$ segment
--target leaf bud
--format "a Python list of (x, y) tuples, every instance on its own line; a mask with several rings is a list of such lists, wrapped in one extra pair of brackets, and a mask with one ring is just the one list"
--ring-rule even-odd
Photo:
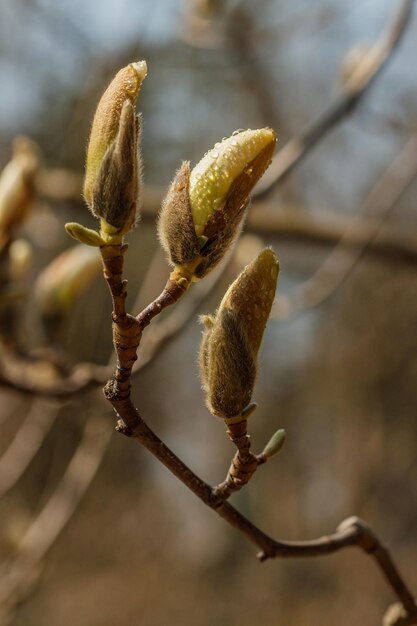
[(277, 137), (271, 128), (255, 130), (236, 131), (232, 136), (223, 140), (205, 155), (191, 172), (189, 163), (184, 163), (176, 175), (163, 204), (158, 225), (159, 237), (172, 265), (176, 266), (186, 276), (193, 280), (198, 280), (207, 274), (221, 259), (239, 233), (248, 204), (251, 190), (270, 164)]
[(286, 437), (286, 433), (284, 429), (280, 429), (275, 432), (263, 450), (262, 455), (267, 458), (270, 458), (278, 453), (284, 445)]
[(101, 247), (106, 243), (97, 231), (88, 228), (78, 223), (74, 222), (69, 223), (65, 224), (65, 229), (69, 235), (81, 243), (91, 246), (96, 247)]
[(229, 288), (221, 302), (219, 308), (214, 316), (204, 316), (202, 320), (205, 326), (200, 351), (200, 374), (203, 388), (206, 395), (206, 404), (212, 413), (226, 420), (241, 415), (250, 402), (257, 371), (257, 357), (263, 334), (275, 295), (279, 266), (275, 254), (269, 249), (265, 249), (243, 271)]

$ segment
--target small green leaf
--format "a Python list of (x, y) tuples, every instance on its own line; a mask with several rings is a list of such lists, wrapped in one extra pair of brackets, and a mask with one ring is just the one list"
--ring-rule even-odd
[(95, 247), (100, 247), (106, 244), (105, 242), (99, 234), (95, 230), (87, 228), (78, 223), (73, 222), (65, 224), (65, 228), (68, 234), (78, 241), (84, 244)]
[(286, 433), (284, 429), (280, 429), (276, 431), (264, 449), (262, 453), (266, 458), (270, 458), (278, 453), (281, 449), (285, 441)]

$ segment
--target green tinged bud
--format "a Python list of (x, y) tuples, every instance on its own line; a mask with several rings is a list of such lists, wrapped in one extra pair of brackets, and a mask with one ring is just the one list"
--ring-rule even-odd
[(221, 259), (238, 234), (248, 205), (251, 190), (270, 164), (277, 137), (272, 129), (267, 129), (241, 131), (217, 144), (203, 158), (191, 172), (188, 162), (183, 163), (172, 183), (162, 207), (158, 227), (160, 241), (167, 253), (171, 264), (175, 266), (186, 276), (196, 280), (206, 275)]
[(263, 450), (262, 455), (267, 458), (270, 458), (278, 453), (284, 445), (286, 437), (286, 432), (282, 428), (274, 433), (270, 440)]
[(95, 230), (85, 227), (77, 223), (73, 222), (65, 224), (65, 228), (68, 234), (81, 243), (91, 246), (96, 247), (100, 247), (106, 244), (105, 242), (99, 234)]
[[(216, 144), (200, 161), (191, 172), (190, 183), (190, 202), (193, 219), (197, 236), (204, 236), (208, 221), (216, 210), (221, 210), (233, 185), (245, 171), (251, 175), (255, 174), (255, 178), (259, 178), (268, 165), (275, 144), (276, 138), (274, 131), (269, 128), (255, 130), (249, 130), (238, 132)], [(259, 155), (264, 153), (265, 149), (270, 152), (269, 158), (262, 168), (255, 173), (253, 171), (253, 162)]]
[(58, 255), (39, 275), (35, 284), (35, 293), (37, 304), (44, 315), (53, 315), (66, 312), (86, 288), (90, 286), (94, 279), (99, 275), (101, 268), (101, 260), (95, 249), (78, 244)]
[(204, 316), (202, 320), (205, 326), (200, 351), (200, 374), (208, 408), (214, 414), (226, 420), (242, 414), (251, 399), (257, 368), (257, 357), (263, 334), (275, 295), (279, 266), (275, 254), (269, 249), (265, 249), (239, 276), (229, 288), (224, 297), (215, 316)]
[(103, 95), (98, 105), (93, 122), (87, 154), (86, 173), (84, 185), (84, 196), (95, 217), (101, 218), (101, 227), (103, 236), (121, 235), (129, 231), (134, 225), (137, 217), (140, 169), (141, 169), (138, 149), (140, 134), (140, 124), (134, 108), (139, 91), (147, 70), (145, 61), (127, 65), (120, 70)]

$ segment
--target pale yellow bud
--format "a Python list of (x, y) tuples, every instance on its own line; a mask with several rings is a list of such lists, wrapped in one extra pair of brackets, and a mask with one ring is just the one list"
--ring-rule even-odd
[(100, 273), (101, 265), (100, 256), (95, 248), (78, 244), (63, 252), (50, 263), (39, 275), (35, 285), (35, 293), (38, 304), (43, 314), (47, 315), (60, 313), (64, 313), (85, 290)]
[(239, 131), (215, 146), (213, 150), (209, 151), (190, 173), (189, 162), (184, 162), (174, 179), (163, 203), (158, 225), (160, 241), (168, 253), (170, 262), (175, 266), (179, 274), (194, 281), (202, 278), (216, 266), (236, 239), (240, 231), (249, 202), (249, 193), (270, 164), (277, 137), (272, 129), (266, 128), (258, 130)]
[(92, 126), (87, 153), (86, 172), (84, 187), (84, 195), (89, 207), (93, 208), (93, 188), (102, 162), (107, 151), (116, 138), (119, 131), (120, 119), (124, 103), (128, 101), (134, 106), (142, 83), (147, 73), (147, 66), (145, 60), (127, 65), (118, 72), (104, 93), (97, 107)]
[(34, 178), (38, 164), (38, 151), (34, 143), (26, 137), (19, 137), (14, 141), (13, 148), (13, 155), (11, 160), (4, 168), (0, 176), (0, 249), (10, 238), (13, 231), (26, 217), (33, 198), (33, 188)]
[[(269, 128), (254, 130), (249, 130), (238, 132), (216, 144), (200, 161), (191, 172), (189, 189), (191, 209), (197, 236), (203, 235), (207, 223), (211, 215), (217, 210), (222, 208), (234, 182), (244, 171), (251, 167), (251, 163), (267, 148), (271, 148), (271, 154), (276, 141), (275, 132)], [(252, 185), (260, 178), (269, 163), (269, 161), (258, 174)]]

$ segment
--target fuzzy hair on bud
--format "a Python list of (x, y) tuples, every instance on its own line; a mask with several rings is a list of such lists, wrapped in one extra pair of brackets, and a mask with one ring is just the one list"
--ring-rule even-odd
[(170, 263), (174, 266), (183, 266), (190, 265), (199, 256), (200, 246), (195, 230), (191, 212), (189, 194), (190, 162), (184, 162), (176, 174), (163, 203), (158, 222), (158, 233), (161, 244), (168, 256)]
[(184, 163), (174, 179), (162, 207), (158, 226), (161, 243), (168, 253), (170, 262), (195, 280), (202, 278), (217, 265), (238, 235), (242, 226), (251, 190), (270, 164), (277, 137), (272, 129), (266, 128), (257, 130), (238, 131), (210, 150), (190, 173), (188, 163)]
[(110, 84), (99, 102), (93, 122), (87, 153), (86, 173), (84, 184), (84, 196), (92, 212), (101, 222), (101, 235), (108, 241), (116, 236), (120, 237), (131, 229), (137, 221), (139, 206), (139, 189), (141, 166), (139, 146), (140, 134), (140, 120), (135, 113), (135, 104), (142, 82), (146, 76), (147, 68), (145, 60), (122, 68)]
[(107, 224), (119, 234), (128, 232), (135, 224), (137, 216), (139, 189), (139, 180), (140, 166), (138, 156), (138, 146), (140, 125), (132, 104), (127, 99), (123, 106), (120, 118), (119, 130), (115, 140), (108, 149), (103, 159), (93, 186), (93, 206), (95, 211), (102, 219), (102, 230), (107, 231)]
[(257, 356), (266, 324), (274, 299), (279, 269), (278, 261), (271, 249), (265, 249), (239, 276), (230, 287), (224, 297), (215, 316), (205, 316), (202, 320), (205, 326), (200, 351), (200, 373), (203, 389), (206, 395), (206, 404), (213, 414), (226, 419), (241, 415), (251, 399), (257, 368)]
[(92, 125), (87, 153), (86, 166), (86, 172), (84, 184), (84, 196), (87, 203), (93, 211), (93, 189), (96, 178), (105, 154), (119, 132), (119, 124), (123, 106), (127, 100), (134, 106), (141, 86), (147, 74), (147, 66), (145, 61), (140, 61), (126, 66), (119, 71), (109, 85), (101, 98), (97, 107)]

